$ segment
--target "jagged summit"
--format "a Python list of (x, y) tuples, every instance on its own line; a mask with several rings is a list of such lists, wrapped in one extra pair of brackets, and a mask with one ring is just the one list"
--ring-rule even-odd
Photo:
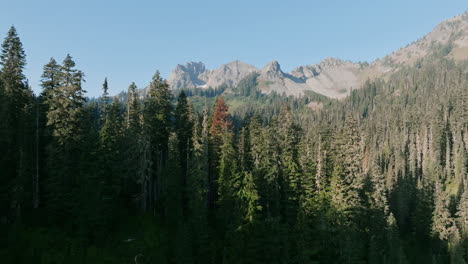
[(168, 81), (173, 87), (177, 87), (194, 88), (204, 85), (203, 81), (199, 79), (199, 76), (207, 70), (203, 62), (189, 62), (183, 65), (178, 64), (169, 77)]
[(221, 85), (234, 86), (242, 79), (252, 72), (257, 71), (255, 67), (237, 60), (226, 64), (221, 65), (219, 68), (212, 70), (207, 70), (202, 62), (190, 62), (183, 65), (178, 64), (169, 77), (168, 82), (173, 89), (188, 88), (206, 88), (211, 87), (215, 88), (221, 86)]
[(284, 77), (284, 75), (282, 71), (279, 63), (275, 60), (269, 63), (262, 69), (260, 73), (261, 79), (269, 81), (274, 81), (276, 80)]
[(204, 63), (202, 62), (189, 62), (184, 65), (177, 64), (179, 65), (176, 66), (176, 70), (183, 71), (187, 71), (191, 72), (196, 76), (206, 71), (206, 68)]

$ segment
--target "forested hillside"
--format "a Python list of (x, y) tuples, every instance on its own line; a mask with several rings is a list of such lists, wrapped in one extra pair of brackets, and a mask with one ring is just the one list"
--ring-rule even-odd
[(0, 259), (2, 263), (438, 263), (468, 263), (468, 62), (456, 62), (435, 52), (395, 72), (390, 76), (370, 81), (343, 100), (330, 99), (318, 94), (308, 93), (301, 97), (288, 97), (273, 93), (268, 95), (260, 93), (258, 75), (250, 74), (232, 88), (172, 90), (158, 72), (153, 75), (144, 97), (133, 82), (125, 94), (113, 97), (107, 93), (112, 80), (103, 80), (102, 97), (90, 101), (82, 87), (85, 74), (75, 67), (74, 58), (67, 54), (61, 63), (52, 58), (43, 68), (41, 94), (34, 94), (23, 73), (27, 58), (13, 26), (3, 42), (0, 61)]

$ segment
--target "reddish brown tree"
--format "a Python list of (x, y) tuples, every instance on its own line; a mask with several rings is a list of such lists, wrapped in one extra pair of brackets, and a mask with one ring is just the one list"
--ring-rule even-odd
[(226, 104), (223, 96), (217, 98), (213, 114), (212, 120), (212, 124), (210, 130), (210, 134), (213, 138), (214, 140), (219, 139), (220, 139), (222, 134), (225, 132), (231, 132), (232, 126), (232, 122), (231, 122), (227, 104)]
[(223, 143), (223, 137), (227, 137), (232, 138), (232, 123), (228, 111), (228, 107), (225, 102), (224, 97), (218, 97), (216, 101), (212, 117), (212, 123), (210, 129), (210, 137), (209, 160), (210, 165), (209, 169), (208, 178), (208, 201), (211, 209), (214, 209), (215, 201), (217, 201), (217, 192), (218, 188), (217, 183), (219, 176), (219, 171), (221, 146)]

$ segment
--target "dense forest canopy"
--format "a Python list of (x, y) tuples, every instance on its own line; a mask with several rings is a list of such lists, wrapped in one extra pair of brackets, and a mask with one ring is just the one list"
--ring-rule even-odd
[(453, 62), (438, 51), (412, 65), (403, 67), (390, 76), (371, 80), (342, 101), (311, 93), (298, 97), (260, 93), (256, 74), (249, 75), (235, 87), (172, 90), (157, 71), (143, 94), (133, 82), (126, 93), (113, 97), (107, 92), (113, 80), (104, 80), (102, 98), (89, 100), (82, 88), (85, 74), (75, 67), (74, 57), (67, 55), (61, 63), (52, 58), (43, 68), (41, 94), (33, 93), (23, 72), (27, 59), (16, 30), (12, 26), (3, 42), (0, 58), (0, 233), (0, 258), (3, 263), (439, 263), (468, 263), (468, 62)]

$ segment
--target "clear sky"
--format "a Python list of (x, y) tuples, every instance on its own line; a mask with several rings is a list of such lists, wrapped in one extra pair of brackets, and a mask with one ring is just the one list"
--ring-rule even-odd
[(89, 97), (100, 95), (104, 77), (108, 77), (111, 95), (126, 89), (133, 80), (141, 88), (148, 84), (154, 72), (158, 69), (166, 79), (175, 66), (190, 61), (203, 61), (209, 70), (236, 59), (261, 67), (272, 60), (278, 60), (285, 72), (299, 65), (314, 64), (329, 56), (356, 61), (370, 61), (383, 56), (423, 36), (441, 21), (462, 13), (468, 10), (468, 0), (370, 0), (366, 1), (352, 0), (288, 0), (278, 1), (232, 0), (196, 1), (173, 0), (161, 1), (77, 0), (73, 1), (61, 0), (0, 0), (0, 32), (2, 40), (11, 25), (15, 25), (22, 40), (27, 56), (26, 74), (35, 93), (40, 91), (39, 81), (43, 66), (52, 57), (61, 62), (69, 52), (86, 76), (84, 87)]

